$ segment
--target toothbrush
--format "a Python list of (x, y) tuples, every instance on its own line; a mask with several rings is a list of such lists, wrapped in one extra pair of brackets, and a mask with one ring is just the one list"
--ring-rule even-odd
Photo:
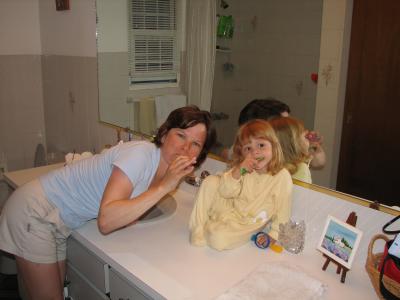
[[(247, 169), (242, 167), (241, 169), (240, 167), (240, 175), (242, 176), (246, 174), (247, 172), (248, 174), (248, 170)], [(261, 161), (265, 159), (265, 157), (259, 157), (255, 158), (255, 159), (260, 162)]]

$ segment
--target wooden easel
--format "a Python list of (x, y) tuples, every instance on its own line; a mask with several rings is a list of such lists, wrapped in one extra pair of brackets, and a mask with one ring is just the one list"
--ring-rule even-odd
[[(331, 261), (337, 265), (337, 268), (336, 273), (339, 274), (342, 272), (340, 281), (345, 284), (346, 274), (350, 270), (338, 262), (335, 261), (326, 255), (324, 254), (322, 255), (327, 258), (322, 268), (322, 270), (326, 270), (328, 266)], [(348, 217), (346, 221), (346, 223), (355, 227), (357, 220), (357, 216), (355, 212), (351, 212)]]

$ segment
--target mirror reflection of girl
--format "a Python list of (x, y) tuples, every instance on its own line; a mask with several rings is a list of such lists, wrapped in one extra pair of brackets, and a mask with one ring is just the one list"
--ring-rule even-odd
[(303, 181), (303, 182), (312, 183), (312, 179), (310, 169), (310, 163), (313, 158), (312, 154), (310, 152), (310, 141), (307, 137), (308, 132), (304, 127), (303, 122), (291, 117), (279, 117), (281, 118), (276, 118), (269, 121), (271, 125), (274, 129), (282, 148), (285, 164), (285, 168), (292, 174), (292, 178)]
[(272, 128), (268, 122), (263, 120), (253, 120), (240, 127), (237, 133), (234, 145), (234, 157), (232, 168), (219, 176), (209, 176), (203, 181), (196, 198), (196, 202), (192, 212), (189, 225), (191, 234), (190, 240), (193, 245), (200, 246), (208, 245), (218, 250), (230, 249), (235, 248), (249, 241), (253, 234), (264, 229), (267, 224), (270, 229), (269, 236), (276, 240), (278, 236), (279, 224), (289, 221), (291, 210), (292, 180), (288, 171), (284, 168), (282, 151), (277, 138)]

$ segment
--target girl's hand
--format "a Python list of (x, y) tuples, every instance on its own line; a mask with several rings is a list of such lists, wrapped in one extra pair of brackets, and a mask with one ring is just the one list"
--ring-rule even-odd
[(317, 148), (321, 147), (322, 143), (322, 137), (318, 132), (314, 131), (310, 131), (306, 134), (306, 138), (309, 140), (310, 144), (310, 149)]
[(235, 179), (239, 179), (240, 177), (241, 176), (247, 173), (252, 173), (257, 166), (258, 162), (256, 159), (252, 158), (252, 157), (249, 153), (242, 162), (236, 167), (234, 169), (232, 174)]
[(190, 174), (194, 170), (194, 166), (193, 166), (196, 162), (196, 157), (190, 158), (186, 156), (178, 156), (169, 166), (164, 176), (161, 181), (160, 185), (164, 188), (169, 192), (175, 189), (179, 183), (182, 178)]
[[(256, 159), (252, 158), (251, 155), (247, 155), (245, 159), (242, 162), (239, 167), (240, 167), (240, 170), (246, 170), (246, 173), (252, 173), (254, 169), (255, 167), (256, 169), (257, 163), (258, 163)], [(243, 173), (243, 171), (240, 172)], [(242, 174), (240, 175), (245, 175), (243, 174)]]

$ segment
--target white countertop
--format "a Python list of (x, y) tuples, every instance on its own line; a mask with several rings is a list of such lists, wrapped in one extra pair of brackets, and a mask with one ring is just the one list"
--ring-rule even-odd
[[(278, 254), (268, 250), (262, 250), (258, 248), (251, 242), (235, 250), (225, 251), (220, 252), (206, 247), (200, 248), (189, 245), (188, 219), (193, 205), (196, 188), (182, 183), (179, 190), (173, 195), (179, 204), (176, 213), (167, 219), (161, 220), (157, 223), (139, 224), (128, 227), (105, 236), (99, 233), (95, 219), (72, 233), (74, 237), (119, 272), (154, 298), (181, 299), (212, 299), (243, 279), (260, 264), (275, 261), (285, 261), (297, 266), (309, 275), (328, 285), (325, 299), (378, 299), (364, 269), (363, 261), (355, 261), (352, 268), (347, 274), (346, 283), (340, 283), (340, 275), (336, 275), (336, 267), (331, 263), (326, 271), (322, 271), (322, 266), (325, 261), (321, 253), (316, 250), (314, 245), (308, 245), (301, 254), (296, 255), (285, 252)], [(11, 176), (9, 172), (5, 177), (18, 183), (22, 182), (21, 177)], [(31, 175), (39, 173), (28, 170)], [(309, 228), (307, 233), (317, 230)], [(300, 187), (299, 194), (303, 193)]]
[(158, 223), (132, 226), (105, 236), (98, 232), (96, 222), (93, 221), (73, 233), (73, 236), (126, 277), (138, 285), (155, 298), (180, 299), (212, 299), (243, 279), (260, 264), (275, 261), (285, 261), (297, 266), (309, 275), (328, 285), (326, 299), (359, 299), (377, 299), (363, 265), (357, 264), (348, 272), (345, 285), (340, 282), (340, 275), (336, 275), (336, 265), (331, 263), (326, 271), (321, 271), (325, 260), (317, 250), (313, 249), (297, 255), (286, 252), (279, 254), (275, 253), (270, 250), (262, 250), (258, 248), (251, 242), (235, 250), (225, 251), (220, 252), (206, 247), (200, 248), (191, 246), (188, 241), (188, 220), (193, 204), (194, 188), (187, 186), (180, 189), (174, 196), (178, 203), (177, 213), (168, 220), (163, 220)]

